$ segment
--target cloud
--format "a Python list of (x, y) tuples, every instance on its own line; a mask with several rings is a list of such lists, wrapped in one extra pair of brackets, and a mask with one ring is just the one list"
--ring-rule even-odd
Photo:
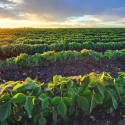
[(20, 22), (25, 20), (31, 22), (29, 21), (40, 22), (37, 25), (43, 26), (43, 24), (49, 26), (53, 25), (53, 26), (57, 27), (58, 26), (62, 27), (63, 26), (69, 26), (77, 25), (78, 27), (85, 26), (92, 26), (92, 25), (96, 26), (113, 25), (118, 25), (124, 24), (123, 18), (125, 18), (125, 1), (123, 0), (0, 0), (0, 19), (6, 19), (15, 20)]
[[(23, 3), (21, 7), (23, 8), (21, 10), (26, 12), (30, 14), (34, 14), (39, 18), (37, 19), (42, 19), (44, 16), (44, 19), (51, 21), (63, 21), (70, 17), (79, 16), (77, 17), (84, 15), (106, 15), (111, 14), (110, 12), (111, 10), (114, 15), (114, 12), (118, 15), (121, 13), (121, 11), (119, 12), (118, 8), (124, 7), (125, 2), (122, 0), (87, 0), (52, 0), (27, 0), (24, 2)], [(122, 10), (122, 15), (123, 13), (124, 15), (124, 10)], [(112, 10), (113, 7), (114, 11)], [(122, 1), (122, 5), (121, 3)]]

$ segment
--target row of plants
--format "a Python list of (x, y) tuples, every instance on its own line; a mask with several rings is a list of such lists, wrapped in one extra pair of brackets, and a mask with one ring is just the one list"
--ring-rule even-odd
[(3, 58), (7, 58), (16, 56), (20, 54), (21, 53), (26, 53), (32, 55), (36, 53), (41, 53), (49, 51), (55, 51), (72, 50), (77, 50), (79, 51), (83, 49), (91, 49), (102, 52), (103, 51), (110, 49), (113, 50), (120, 49), (124, 49), (125, 47), (125, 42), (117, 42), (101, 43), (85, 42), (81, 43), (77, 42), (73, 42), (65, 43), (67, 42), (55, 43), (51, 43), (51, 45), (48, 41), (48, 44), (32, 44), (34, 45), (26, 44), (18, 44), (8, 45), (0, 46), (0, 57)]
[(70, 29), (44, 29), (26, 28), (21, 28), (23, 29), (17, 28), (19, 29), (0, 29), (0, 33), (1, 43), (5, 42), (3, 43), (7, 44), (16, 43), (29, 40), (30, 38), (31, 40), (38, 39), (38, 40), (41, 39), (46, 41), (50, 41), (57, 40), (55, 41), (65, 40), (69, 40), (73, 42), (80, 40), (84, 41), (97, 42), (102, 42), (122, 41), (120, 40), (124, 41), (125, 40), (124, 37), (125, 29), (121, 28), (123, 29), (118, 28), (106, 29), (99, 28), (93, 29), (88, 28), (84, 29), (80, 28), (76, 29), (77, 28), (73, 29), (74, 28)]
[(20, 68), (24, 67), (39, 66), (43, 66), (56, 65), (65, 63), (70, 62), (73, 60), (76, 61), (84, 60), (89, 62), (90, 61), (98, 61), (102, 59), (108, 60), (109, 59), (114, 59), (125, 60), (125, 49), (121, 50), (107, 50), (103, 53), (95, 52), (97, 51), (84, 49), (79, 52), (77, 51), (63, 51), (59, 52), (51, 51), (45, 52), (42, 54), (37, 53), (34, 55), (29, 55), (25, 53), (20, 54), (19, 56), (6, 59), (5, 61), (1, 60), (0, 61), (0, 68)]
[(24, 82), (19, 81), (13, 82), (15, 81), (10, 81), (0, 85), (0, 125), (16, 125), (19, 123), (26, 125), (28, 124), (33, 125), (56, 125), (62, 122), (68, 121), (70, 119), (74, 119), (82, 115), (83, 116), (89, 115), (97, 106), (101, 106), (105, 108), (107, 112), (111, 113), (120, 106), (118, 105), (121, 104), (124, 106), (125, 102), (125, 72), (119, 72), (117, 77), (113, 78), (107, 73), (96, 74), (93, 72), (84, 76), (69, 77), (63, 77), (59, 75), (54, 76), (52, 81), (48, 83), (41, 83), (37, 81), (27, 78)]

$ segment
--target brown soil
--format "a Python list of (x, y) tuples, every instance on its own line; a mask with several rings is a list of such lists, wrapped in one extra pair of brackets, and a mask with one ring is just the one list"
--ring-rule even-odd
[(18, 69), (0, 69), (0, 83), (4, 83), (4, 82), (12, 80), (13, 81), (21, 80), (25, 80), (28, 76), (29, 77), (33, 79), (37, 79), (38, 81), (45, 82), (51, 81), (52, 77), (57, 74), (64, 76), (72, 76), (83, 75), (87, 74), (91, 72), (94, 72), (99, 73), (104, 71), (106, 72), (110, 72), (112, 76), (116, 76), (118, 72), (123, 71), (125, 71), (125, 61), (115, 60), (107, 60), (93, 61), (86, 61), (85, 60), (78, 62), (79, 61), (74, 61), (59, 65), (58, 64), (54, 64), (50, 66), (46, 67), (33, 67)]

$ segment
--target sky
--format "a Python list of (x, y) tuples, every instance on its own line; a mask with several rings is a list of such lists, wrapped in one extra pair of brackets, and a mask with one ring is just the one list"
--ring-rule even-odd
[(0, 28), (11, 28), (26, 27), (47, 28), (74, 28), (101, 27), (125, 27), (125, 0), (0, 0)]

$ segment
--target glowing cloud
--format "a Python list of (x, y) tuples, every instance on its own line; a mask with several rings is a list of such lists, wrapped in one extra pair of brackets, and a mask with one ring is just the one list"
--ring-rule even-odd
[(83, 0), (54, 0), (0, 0), (0, 27), (125, 27), (125, 1), (123, 0)]

